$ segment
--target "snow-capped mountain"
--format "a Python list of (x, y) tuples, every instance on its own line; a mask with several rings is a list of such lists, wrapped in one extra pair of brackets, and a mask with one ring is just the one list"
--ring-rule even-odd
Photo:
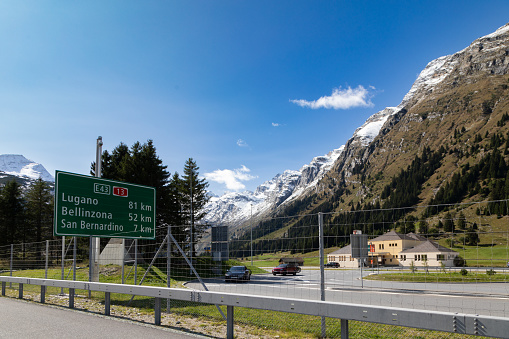
[[(430, 62), (421, 72), (409, 91), (398, 106), (385, 108), (369, 117), (363, 125), (357, 129), (346, 144), (324, 156), (314, 158), (309, 164), (304, 166), (298, 171), (288, 170), (259, 186), (255, 192), (228, 193), (220, 197), (213, 198), (206, 207), (207, 214), (206, 222), (214, 224), (233, 224), (238, 225), (249, 219), (251, 215), (260, 215), (267, 211), (274, 211), (278, 207), (316, 190), (321, 190), (319, 182), (330, 171), (343, 172), (347, 179), (355, 166), (363, 160), (371, 152), (363, 152), (364, 149), (377, 147), (371, 143), (380, 135), (386, 134), (396, 125), (409, 109), (445, 87), (440, 85), (446, 80), (451, 81), (451, 75), (469, 75), (479, 71), (487, 70), (493, 74), (505, 74), (508, 64), (509, 58), (500, 59), (494, 56), (504, 49), (507, 56), (507, 36), (509, 32), (509, 23), (493, 33), (475, 40), (470, 46), (454, 54), (440, 57)], [(475, 81), (473, 77), (469, 81)]]
[(49, 182), (55, 182), (54, 178), (44, 167), (44, 166), (26, 158), (22, 155), (8, 154), (0, 155), (0, 177), (4, 176), (9, 175), (26, 179), (33, 180), (37, 180), (38, 178), (42, 178), (42, 180)]
[(252, 216), (258, 215), (298, 198), (306, 192), (316, 186), (318, 182), (328, 171), (343, 151), (343, 146), (323, 156), (315, 157), (309, 164), (305, 165), (298, 171), (292, 170), (287, 170), (271, 179), (258, 186), (255, 192), (247, 191), (238, 193), (234, 192), (227, 193), (219, 197), (212, 197), (210, 201), (205, 208), (207, 215), (205, 221), (206, 223), (217, 224), (239, 223), (247, 220)]

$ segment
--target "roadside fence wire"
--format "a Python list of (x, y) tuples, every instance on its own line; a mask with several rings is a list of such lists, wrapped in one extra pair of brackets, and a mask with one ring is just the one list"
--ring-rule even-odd
[[(198, 234), (192, 234), (189, 225), (165, 225), (157, 228), (155, 241), (124, 239), (101, 239), (101, 253), (97, 259), (100, 282), (166, 286), (197, 291), (207, 290), (298, 299), (321, 300), (377, 306), (475, 314), (509, 318), (509, 225), (507, 201), (354, 211), (336, 213), (324, 213), (322, 226), (317, 214), (250, 220), (241, 228), (228, 225), (228, 241), (213, 239), (211, 230)], [(0, 247), (0, 269), (3, 275), (28, 276), (38, 278), (89, 281), (89, 261), (90, 239), (66, 237), (35, 243), (14, 244)], [(321, 337), (322, 318), (238, 307), (235, 311), (235, 322), (250, 328), (251, 335), (259, 335), (265, 331), (280, 331), (290, 337)], [(467, 338), (463, 335), (352, 321), (348, 324), (351, 338), (404, 338)], [(225, 324), (225, 320), (215, 305), (205, 305), (195, 301), (164, 300), (162, 310), (171, 316), (187, 316)], [(125, 295), (112, 295), (112, 305), (130, 306), (147, 313), (154, 308), (154, 299)], [(249, 281), (225, 282), (225, 273), (232, 266), (246, 266), (252, 273)], [(352, 256), (351, 239), (352, 233), (367, 235), (367, 250), (362, 258)], [(339, 319), (325, 319), (326, 337), (341, 337), (341, 323)], [(272, 273), (279, 264), (288, 264), (287, 271)], [(324, 266), (322, 279), (321, 264), (337, 263), (340, 267)], [(57, 294), (67, 292), (54, 288), (46, 292)], [(324, 256), (319, 255), (321, 240), (324, 244)], [(323, 227), (323, 239), (320, 238), (319, 226)], [(94, 297), (105, 298), (98, 293)]]

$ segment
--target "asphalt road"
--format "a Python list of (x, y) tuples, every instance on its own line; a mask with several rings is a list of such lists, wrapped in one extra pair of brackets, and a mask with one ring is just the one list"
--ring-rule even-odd
[(173, 338), (177, 339), (208, 338), (201, 336), (184, 333), (164, 328), (114, 318), (67, 309), (38, 304), (21, 300), (0, 297), (0, 338), (85, 338), (89, 339), (98, 338)]
[[(325, 296), (327, 301), (415, 309), (509, 317), (509, 283), (439, 283), (431, 281), (423, 283), (401, 282), (388, 282), (360, 279), (360, 270), (328, 269), (325, 272)], [(236, 293), (301, 299), (320, 300), (320, 271), (315, 269), (304, 269), (296, 276), (274, 276), (270, 274), (253, 275), (250, 282), (243, 283), (226, 283), (221, 279), (205, 279), (204, 282), (209, 290)], [(198, 282), (191, 282), (186, 286), (199, 290), (203, 289)], [(363, 271), (364, 276), (373, 272)]]

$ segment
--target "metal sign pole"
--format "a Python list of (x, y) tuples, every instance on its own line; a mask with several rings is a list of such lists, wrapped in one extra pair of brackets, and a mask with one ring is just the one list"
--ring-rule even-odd
[[(92, 276), (90, 281), (99, 282), (99, 267), (98, 263), (100, 252), (100, 238), (96, 237), (91, 238), (92, 244), (92, 251), (91, 255), (90, 262), (92, 266)], [(103, 143), (102, 138), (100, 135), (97, 139), (96, 150), (96, 159), (95, 176), (100, 179), (102, 172), (102, 149)]]
[[(61, 280), (64, 280), (65, 278), (65, 272), (64, 274), (65, 266), (65, 236), (63, 236), (62, 239), (61, 259)], [(64, 288), (61, 288), (61, 293), (63, 296), (64, 292)]]

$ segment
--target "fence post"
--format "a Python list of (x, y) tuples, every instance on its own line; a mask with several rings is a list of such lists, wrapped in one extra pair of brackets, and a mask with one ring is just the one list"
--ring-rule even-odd
[[(94, 262), (94, 254), (93, 239), (91, 235), (89, 238), (89, 282), (92, 282), (94, 271), (93, 273), (94, 266), (93, 268)], [(88, 293), (88, 297), (90, 300), (91, 296), (91, 291), (89, 288)]]
[(105, 315), (109, 316), (110, 314), (111, 297), (111, 293), (109, 292), (105, 292)]
[(227, 306), (227, 339), (234, 339), (234, 306)]
[(157, 298), (157, 296), (154, 301), (154, 307), (155, 325), (157, 326), (161, 325), (161, 298)]
[(348, 322), (349, 321), (345, 319), (341, 319), (341, 339), (348, 339), (349, 337)]
[(40, 301), (41, 303), (45, 303), (45, 299), (46, 287), (45, 285), (41, 285), (41, 290)]
[[(12, 278), (13, 270), (13, 244), (11, 244), (10, 262), (10, 275)], [(9, 283), (9, 288), (12, 288), (12, 282)]]
[[(169, 224), (167, 227), (168, 240), (167, 243), (167, 270), (167, 287), (170, 288), (171, 286), (171, 277), (170, 273), (171, 263), (171, 240), (170, 242), (171, 227)], [(170, 311), (170, 298), (167, 298), (167, 302), (166, 311), (169, 315)]]
[(23, 284), (21, 283), (17, 284), (19, 285), (19, 293), (18, 297), (19, 299), (23, 299)]
[(69, 288), (69, 308), (73, 309), (74, 307), (74, 303), (75, 289), (73, 288)]
[(45, 267), (45, 279), (47, 279), (48, 273), (49, 254), (49, 240), (46, 240), (46, 250)]
[(137, 276), (138, 258), (138, 239), (136, 239), (134, 240), (135, 252), (135, 262), (134, 281), (134, 285), (137, 285)]
[(45, 285), (41, 285), (41, 290), (40, 301), (41, 303), (45, 303), (45, 299), (46, 287)]
[(125, 255), (126, 257), (125, 248), (125, 238), (122, 238), (122, 252), (123, 254), (121, 264), (121, 273), (122, 275), (121, 284), (124, 284), (125, 282), (124, 273), (125, 275)]
[[(319, 230), (319, 246), (320, 268), (320, 293), (321, 301), (325, 301), (325, 297), (324, 268), (324, 243), (323, 220), (323, 216), (322, 212), (318, 212)], [(324, 338), (326, 337), (326, 326), (325, 317), (321, 316), (321, 337)]]
[(73, 245), (73, 280), (76, 281), (76, 267), (77, 249), (77, 237), (73, 237), (74, 240)]

